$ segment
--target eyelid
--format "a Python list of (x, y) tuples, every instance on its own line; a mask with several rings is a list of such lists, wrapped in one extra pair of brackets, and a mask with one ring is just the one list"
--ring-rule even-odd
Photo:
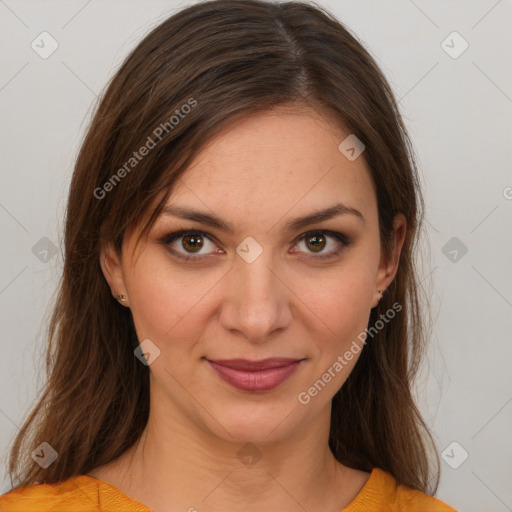
[(179, 230), (171, 232), (165, 235), (156, 242), (167, 247), (171, 251), (173, 255), (180, 259), (185, 260), (192, 260), (198, 261), (211, 256), (211, 254), (207, 254), (195, 255), (192, 253), (188, 254), (184, 254), (177, 251), (170, 247), (169, 247), (171, 243), (185, 236), (193, 234), (202, 236), (207, 239), (213, 243), (216, 243), (216, 240), (214, 236), (208, 233), (201, 230), (195, 229), (179, 229)]
[[(339, 255), (339, 253), (352, 244), (353, 240), (345, 234), (327, 229), (313, 229), (305, 232), (297, 237), (292, 243), (295, 245), (304, 239), (309, 235), (312, 236), (319, 233), (335, 239), (341, 244), (341, 247), (328, 253), (315, 255), (315, 253), (309, 253), (309, 257), (316, 260), (325, 259)], [(198, 229), (181, 229), (169, 233), (158, 239), (157, 243), (168, 246), (176, 240), (191, 234), (199, 235), (217, 244), (215, 237), (209, 233)], [(211, 253), (207, 254), (195, 255), (192, 252), (187, 255), (180, 253), (169, 247), (169, 248), (176, 257), (183, 260), (200, 261), (213, 255)]]
[(313, 253), (306, 253), (309, 255), (307, 257), (318, 260), (331, 258), (339, 255), (342, 251), (350, 246), (353, 242), (352, 238), (342, 233), (326, 229), (314, 229), (308, 231), (301, 235), (295, 240), (295, 244), (301, 241), (309, 236), (313, 236), (320, 233), (336, 240), (341, 246), (338, 248), (327, 253), (323, 253), (316, 255)]

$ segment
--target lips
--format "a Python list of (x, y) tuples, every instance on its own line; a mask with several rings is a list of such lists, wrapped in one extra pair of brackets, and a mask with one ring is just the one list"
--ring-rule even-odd
[(257, 361), (242, 359), (216, 360), (209, 360), (209, 361), (232, 369), (252, 371), (257, 370), (261, 370), (286, 366), (300, 360), (301, 359), (285, 358), (269, 358)]
[(268, 391), (276, 387), (290, 377), (298, 368), (303, 359), (285, 358), (269, 358), (263, 360), (255, 361), (240, 359), (218, 360), (207, 360), (209, 364), (218, 375), (222, 379), (238, 389), (255, 392), (258, 391)]

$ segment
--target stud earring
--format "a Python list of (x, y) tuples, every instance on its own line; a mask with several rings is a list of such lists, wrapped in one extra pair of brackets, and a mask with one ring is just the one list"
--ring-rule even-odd
[(123, 302), (127, 300), (127, 297), (124, 295), (117, 295), (116, 298), (119, 301), (123, 301)]

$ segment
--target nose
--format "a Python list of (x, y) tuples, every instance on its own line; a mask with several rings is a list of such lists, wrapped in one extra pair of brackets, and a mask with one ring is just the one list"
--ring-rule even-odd
[(271, 258), (264, 252), (253, 262), (249, 263), (240, 258), (235, 260), (233, 269), (226, 277), (220, 320), (221, 326), (231, 333), (255, 343), (265, 342), (275, 331), (286, 330), (292, 321), (292, 314), (290, 301), (293, 294), (285, 284), (286, 280), (272, 266)]

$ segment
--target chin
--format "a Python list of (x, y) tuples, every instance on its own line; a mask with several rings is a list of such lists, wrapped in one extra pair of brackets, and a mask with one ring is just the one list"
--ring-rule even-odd
[(290, 412), (294, 408), (300, 413), (300, 408), (291, 401), (288, 407), (278, 404), (273, 405), (260, 403), (258, 407), (248, 402), (246, 408), (234, 403), (231, 409), (224, 404), (219, 415), (211, 414), (214, 418), (218, 419), (219, 424), (209, 417), (208, 423), (210, 427), (217, 436), (228, 442), (241, 444), (250, 443), (260, 446), (274, 443), (288, 437), (295, 428), (298, 421)]

